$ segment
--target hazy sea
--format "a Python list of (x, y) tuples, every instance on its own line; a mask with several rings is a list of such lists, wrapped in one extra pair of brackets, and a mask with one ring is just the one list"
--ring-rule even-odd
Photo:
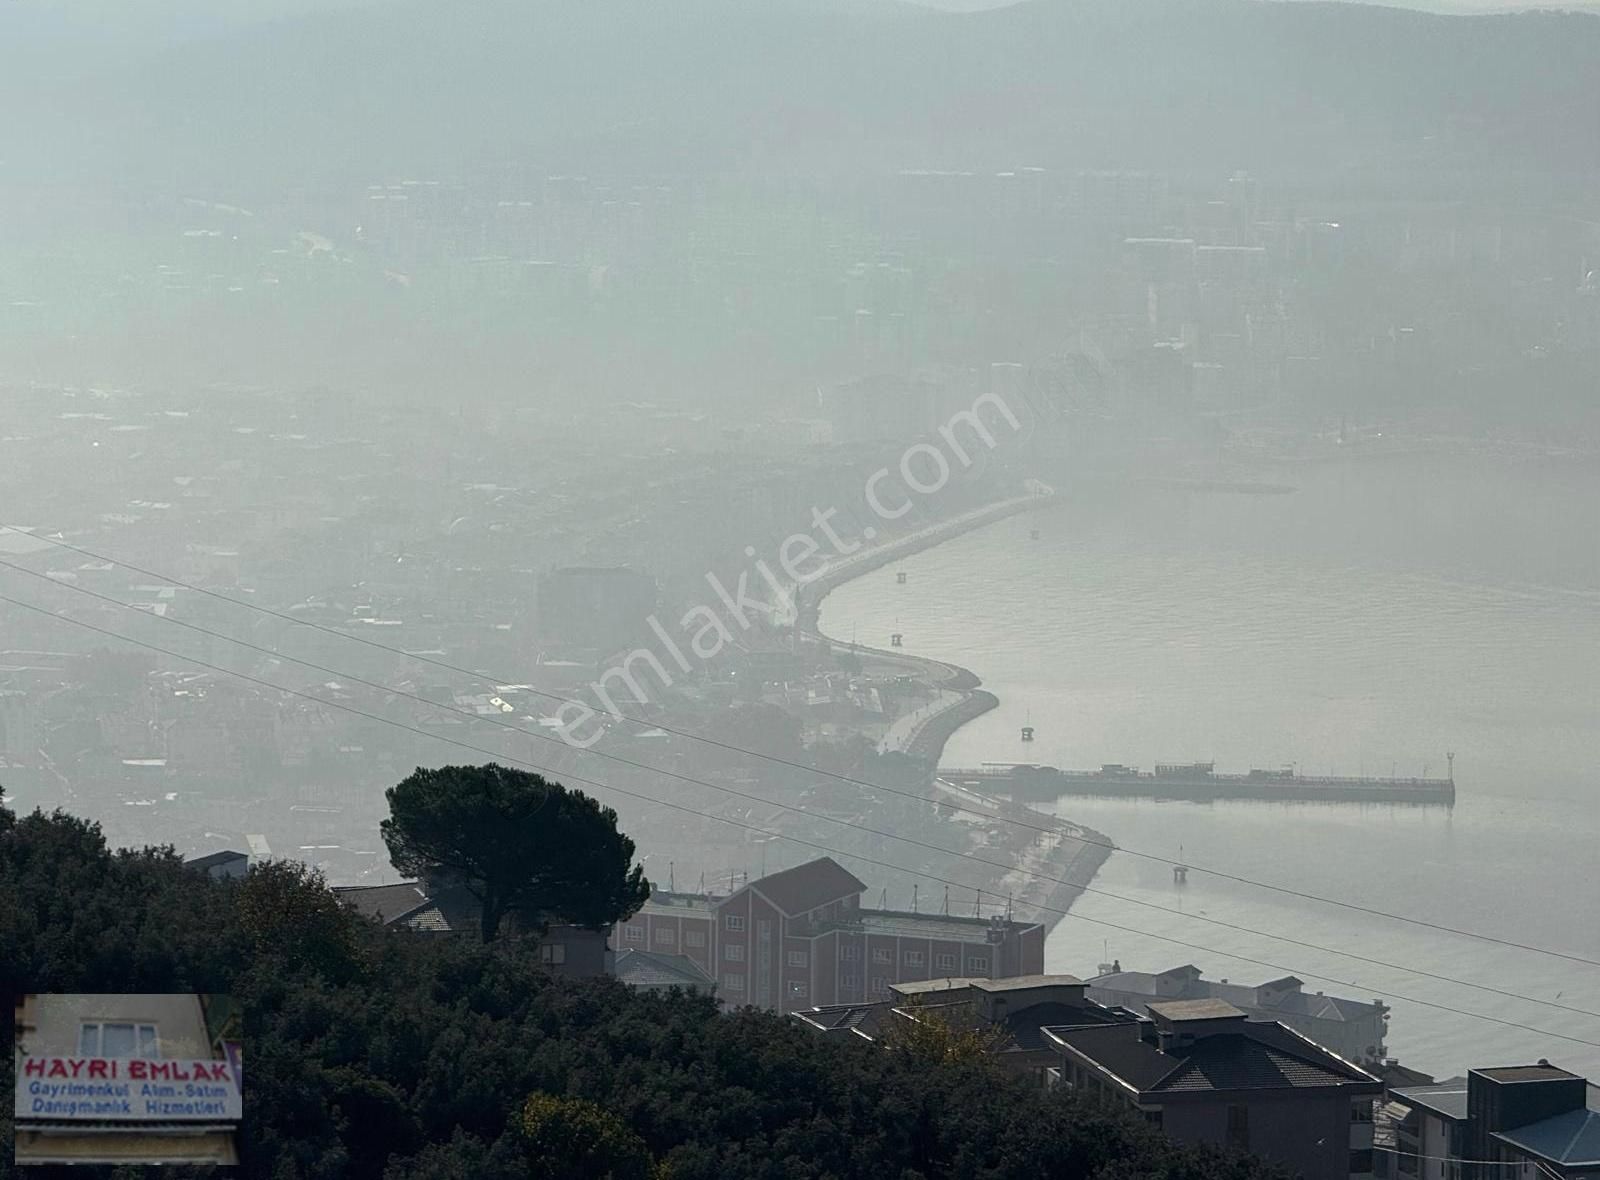
[[(1381, 805), (1061, 801), (1059, 811), (1109, 835), (1120, 847), (1600, 962), (1600, 528), (1600, 465), (1583, 460), (1352, 456), (1252, 473), (1298, 489), (1281, 496), (1197, 491), (1134, 484), (1063, 487), (1058, 504), (971, 532), (843, 586), (825, 600), (822, 628), (882, 646), (899, 630), (908, 651), (970, 666), (1003, 703), (951, 739), (945, 765), (1029, 760), (1066, 767), (1214, 760), (1222, 771), (1297, 765), (1304, 773), (1442, 774), (1453, 750), (1459, 799), (1452, 810)], [(1047, 943), (1047, 969), (1090, 975), (1103, 960), (1153, 972), (1192, 961), (1211, 977), (1252, 984), (1293, 971), (1312, 990), (1391, 1003), (1390, 1054), (1442, 1078), (1478, 1066), (1548, 1059), (1600, 1078), (1600, 968), (1340, 908), (1193, 871), (1181, 888), (1165, 864), (1118, 852)], [(1445, 1009), (1462, 1009), (1543, 1031), (1509, 1027)], [(1515, 993), (1503, 996), (1422, 973)]]

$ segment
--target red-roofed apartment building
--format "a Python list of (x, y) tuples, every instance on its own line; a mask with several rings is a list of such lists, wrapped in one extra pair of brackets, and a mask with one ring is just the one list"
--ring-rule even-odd
[(866, 909), (860, 903), (867, 886), (832, 859), (825, 857), (752, 881), (726, 896), (655, 892), (638, 913), (615, 927), (613, 944), (619, 952), (630, 948), (686, 956), (716, 981), (719, 999), (732, 1006), (752, 1005), (785, 1013), (825, 1005), (888, 999), (893, 984), (944, 977), (999, 978), (1042, 973), (1045, 929), (1036, 922)]

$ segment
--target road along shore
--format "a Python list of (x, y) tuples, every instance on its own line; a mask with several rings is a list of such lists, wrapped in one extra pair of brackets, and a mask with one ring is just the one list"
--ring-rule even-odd
[[(967, 847), (959, 849), (979, 859), (960, 861), (960, 878), (971, 881), (997, 907), (1004, 903), (1020, 919), (1038, 921), (1050, 929), (1063, 918), (1115, 847), (1100, 833), (1020, 803), (974, 792), (934, 777), (946, 743), (961, 726), (995, 708), (999, 703), (972, 671), (961, 666), (906, 653), (839, 641), (819, 630), (821, 602), (831, 590), (894, 561), (1010, 515), (1048, 505), (1049, 495), (1027, 495), (997, 502), (831, 563), (820, 575), (808, 581), (797, 605), (796, 624), (801, 640), (870, 656), (873, 661), (903, 668), (944, 698), (895, 739), (894, 748), (923, 762), (930, 770), (930, 800), (962, 831)], [(951, 857), (928, 870), (946, 878), (952, 873)], [(987, 882), (979, 886), (974, 869), (980, 869)]]

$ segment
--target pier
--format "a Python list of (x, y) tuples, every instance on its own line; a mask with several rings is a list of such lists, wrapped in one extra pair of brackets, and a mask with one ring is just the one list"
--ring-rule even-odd
[(1452, 805), (1456, 797), (1453, 770), (1448, 778), (1306, 776), (1291, 770), (1252, 770), (1241, 773), (1216, 773), (1212, 764), (1158, 765), (1153, 772), (1119, 764), (1107, 764), (1096, 770), (1064, 770), (1051, 766), (1021, 763), (988, 763), (976, 768), (940, 768), (940, 778), (971, 788), (1006, 795), (1019, 800), (1047, 800), (1071, 795), (1179, 800), (1250, 800), (1348, 802), (1379, 802)]

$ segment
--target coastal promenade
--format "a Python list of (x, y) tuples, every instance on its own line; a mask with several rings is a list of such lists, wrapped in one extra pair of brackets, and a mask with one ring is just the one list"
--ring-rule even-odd
[[(998, 698), (981, 688), (980, 678), (964, 667), (899, 651), (847, 643), (824, 634), (819, 627), (820, 604), (830, 591), (859, 576), (988, 523), (1050, 503), (1049, 494), (1031, 494), (996, 502), (829, 564), (819, 576), (809, 580), (797, 602), (796, 627), (802, 640), (869, 658), (873, 664), (917, 679), (931, 688), (934, 698), (918, 709), (895, 720), (879, 743), (880, 753), (898, 752), (919, 760), (930, 768), (930, 802), (967, 836), (968, 851), (984, 861), (1004, 861), (1010, 868), (990, 868), (982, 892), (995, 900), (1004, 899), (1016, 914), (1054, 927), (1115, 848), (1103, 834), (1011, 800), (985, 795), (936, 777), (934, 772), (947, 742), (960, 727), (998, 706)], [(940, 874), (949, 872), (947, 865), (937, 865)]]

